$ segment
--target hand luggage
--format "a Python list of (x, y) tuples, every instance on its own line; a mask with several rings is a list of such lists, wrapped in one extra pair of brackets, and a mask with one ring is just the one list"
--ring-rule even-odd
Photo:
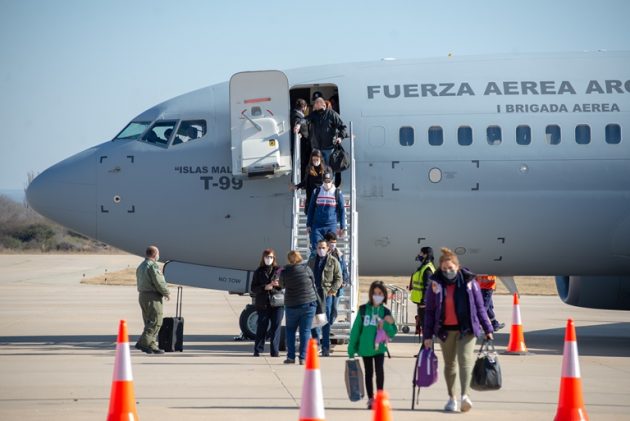
[(433, 348), (427, 349), (422, 345), (417, 357), (413, 378), (412, 401), (411, 410), (415, 409), (415, 405), (419, 399), (420, 387), (429, 387), (438, 381), (438, 360)]
[(478, 391), (497, 390), (501, 388), (502, 384), (502, 379), (501, 370), (496, 351), (494, 347), (493, 341), (488, 340), (484, 340), (479, 350), (473, 370), (471, 382), (471, 388)]
[(364, 382), (364, 377), (359, 360), (354, 358), (346, 360), (345, 373), (345, 383), (349, 399), (354, 402), (362, 399), (365, 395)]
[(350, 157), (349, 155), (340, 144), (335, 145), (334, 149), (330, 156), (328, 164), (335, 173), (344, 171), (350, 167)]
[(163, 322), (158, 335), (158, 346), (166, 352), (183, 351), (183, 341), (184, 319), (181, 315), (182, 307), (182, 299), (183, 293), (181, 285), (177, 290), (176, 308), (175, 317), (164, 317)]

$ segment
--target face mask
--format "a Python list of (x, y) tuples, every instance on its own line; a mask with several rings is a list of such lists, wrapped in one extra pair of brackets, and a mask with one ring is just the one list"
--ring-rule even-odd
[(318, 249), (317, 252), (320, 257), (325, 257), (327, 254), (327, 250), (322, 249)]
[(320, 166), (321, 162), (320, 160), (315, 160), (311, 163), (313, 163), (313, 166), (318, 167)]
[(336, 243), (330, 243), (329, 245), (331, 249), (331, 250), (335, 250), (336, 248)]
[(332, 187), (332, 182), (325, 182), (324, 181), (323, 186), (326, 190), (330, 190)]
[(373, 303), (378, 306), (379, 305), (383, 302), (385, 297), (382, 295), (373, 295), (372, 298)]
[(324, 108), (317, 110), (318, 113), (323, 114), (325, 110)]
[(159, 261), (160, 257), (159, 254), (155, 256), (155, 260), (156, 262)]
[(267, 266), (271, 266), (273, 262), (273, 257), (266, 257), (265, 256), (264, 261)]
[(450, 280), (454, 280), (455, 279), (457, 275), (457, 271), (453, 270), (449, 270), (447, 271), (443, 271), (444, 274), (446, 278)]
[(421, 261), (420, 262), (424, 260), (424, 257), (421, 255), (417, 255), (415, 260), (417, 261)]

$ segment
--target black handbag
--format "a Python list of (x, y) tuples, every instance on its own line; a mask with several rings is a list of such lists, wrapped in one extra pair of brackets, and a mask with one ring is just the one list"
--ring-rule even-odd
[(502, 384), (502, 379), (501, 370), (496, 351), (493, 342), (489, 340), (484, 340), (478, 352), (476, 361), (473, 369), (471, 383), (471, 388), (478, 391), (497, 390), (501, 388)]
[(284, 307), (285, 295), (284, 289), (280, 291), (276, 291), (275, 293), (271, 294), (269, 300), (271, 308), (272, 307)]
[(341, 144), (336, 144), (334, 149), (329, 158), (328, 164), (332, 170), (335, 173), (344, 171), (350, 167), (350, 159), (349, 155), (343, 148)]

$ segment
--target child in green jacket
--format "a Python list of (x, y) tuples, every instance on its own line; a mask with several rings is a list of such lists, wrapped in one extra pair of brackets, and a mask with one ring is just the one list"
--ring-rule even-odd
[(369, 288), (369, 299), (367, 303), (359, 307), (359, 315), (352, 326), (348, 349), (349, 358), (354, 358), (355, 354), (359, 354), (363, 359), (365, 371), (365, 382), (368, 398), (368, 410), (372, 407), (374, 393), (373, 388), (373, 379), (374, 369), (376, 372), (376, 378), (377, 390), (382, 390), (384, 385), (384, 357), (388, 346), (383, 342), (375, 344), (378, 329), (383, 329), (389, 338), (393, 338), (397, 330), (395, 323), (390, 311), (384, 305), (387, 300), (387, 289), (382, 281), (374, 281)]

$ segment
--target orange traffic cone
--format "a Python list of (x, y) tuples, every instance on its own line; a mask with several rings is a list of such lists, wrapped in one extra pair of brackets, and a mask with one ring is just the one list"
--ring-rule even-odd
[(514, 293), (513, 306), (512, 324), (509, 343), (505, 352), (507, 354), (527, 354), (527, 348), (525, 344), (521, 319), (519, 300), (517, 293)]
[(125, 320), (121, 320), (119, 326), (119, 331), (117, 341), (115, 362), (111, 392), (109, 410), (107, 421), (137, 421), (138, 419), (136, 408), (131, 365), (129, 342), (128, 338), (127, 325)]
[(375, 399), (373, 406), (373, 421), (392, 421), (393, 419), (391, 415), (391, 409), (388, 393), (382, 390), (378, 390), (376, 394)]
[(580, 370), (578, 356), (577, 341), (574, 323), (572, 319), (569, 319), (566, 328), (560, 389), (558, 406), (554, 421), (586, 421), (589, 419), (583, 402)]
[(308, 345), (306, 359), (305, 374), (302, 391), (299, 416), (300, 421), (325, 421), (323, 394), (317, 344), (316, 339), (310, 338)]

